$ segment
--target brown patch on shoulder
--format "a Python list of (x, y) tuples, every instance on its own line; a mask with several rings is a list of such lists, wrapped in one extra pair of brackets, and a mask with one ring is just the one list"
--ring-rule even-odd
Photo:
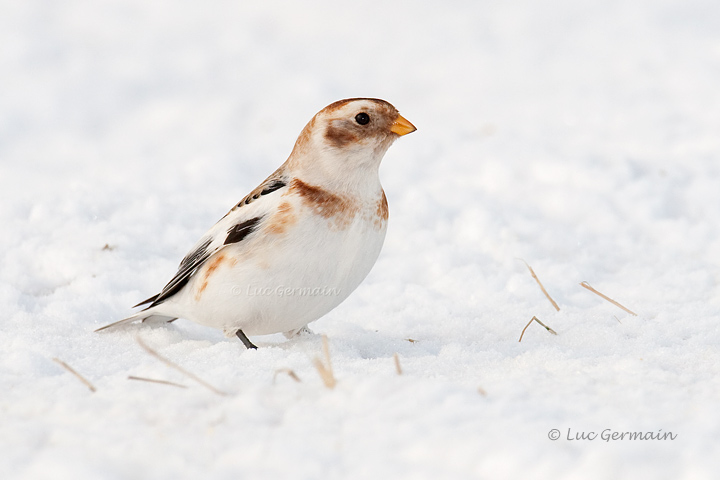
[(285, 232), (288, 227), (297, 222), (297, 218), (293, 213), (293, 209), (291, 204), (287, 202), (283, 202), (278, 206), (277, 211), (267, 222), (267, 232), (274, 234), (281, 234)]
[(358, 140), (358, 137), (352, 132), (350, 130), (335, 126), (331, 124), (326, 130), (325, 135), (325, 139), (329, 141), (333, 146), (337, 148), (341, 148), (345, 146)]
[(378, 203), (377, 208), (377, 215), (384, 220), (388, 220), (388, 204), (386, 196), (383, 189), (381, 199)]
[(383, 223), (387, 221), (389, 215), (388, 204), (386, 196), (383, 189), (381, 198), (377, 204), (375, 225), (378, 229), (382, 227)]
[(222, 263), (227, 261), (230, 265), (234, 265), (236, 262), (234, 259), (225, 257), (225, 254), (220, 254), (209, 263), (203, 275), (203, 279), (201, 285), (197, 290), (195, 296), (195, 300), (199, 301), (203, 293), (207, 287), (210, 276), (220, 267)]
[(336, 226), (343, 227), (350, 223), (357, 211), (357, 206), (353, 204), (349, 198), (333, 194), (319, 187), (307, 184), (298, 179), (294, 179), (290, 184), (289, 192), (296, 192), (304, 201), (304, 203), (311, 207), (315, 212), (325, 218), (334, 218)]

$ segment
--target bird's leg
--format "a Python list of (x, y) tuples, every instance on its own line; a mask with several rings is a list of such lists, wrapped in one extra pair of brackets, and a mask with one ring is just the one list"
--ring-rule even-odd
[(236, 332), (236, 335), (242, 342), (247, 349), (257, 349), (257, 346), (254, 345), (242, 331), (242, 330), (238, 329)]

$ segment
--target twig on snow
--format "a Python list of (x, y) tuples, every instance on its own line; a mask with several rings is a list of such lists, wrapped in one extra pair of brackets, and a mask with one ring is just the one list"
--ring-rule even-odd
[(630, 314), (637, 317), (637, 314), (627, 308), (616, 301), (603, 294), (595, 289), (591, 286), (585, 281), (584, 281), (579, 284), (585, 288), (618, 307)]
[(533, 321), (535, 321), (545, 328), (547, 331), (554, 335), (558, 335), (557, 334), (554, 330), (543, 323), (535, 316), (533, 316), (526, 326), (524, 328), (521, 333), (519, 340), (520, 343), (526, 330)]
[(211, 385), (196, 375), (188, 371), (166, 358), (162, 356), (156, 351), (150, 347), (142, 340), (140, 336), (136, 336), (137, 343), (148, 353), (170, 367), (180, 372), (199, 383), (210, 390), (219, 395), (225, 396), (228, 394)]
[(520, 259), (526, 265), (529, 270), (531, 275), (535, 280), (546, 297), (551, 303), (556, 310), (556, 311), (560, 311), (560, 307), (558, 305), (551, 297), (548, 293), (539, 279), (530, 265), (524, 260)]
[(187, 388), (187, 386), (173, 382), (168, 381), (164, 380), (154, 379), (142, 377), (132, 376), (128, 376), (128, 380), (144, 381), (145, 382), (154, 383), (172, 386), (180, 388)]
[(302, 381), (299, 377), (292, 369), (288, 368), (281, 368), (276, 370), (274, 375), (273, 378), (273, 382), (274, 384), (276, 379), (279, 373), (284, 373), (286, 374), (295, 381), (299, 383)]
[(91, 390), (91, 392), (96, 392), (96, 389), (94, 385), (66, 363), (58, 358), (53, 358), (53, 361), (57, 363), (73, 375)]
[(323, 345), (324, 361), (318, 357), (315, 358), (313, 362), (322, 380), (326, 387), (332, 389), (336, 386), (337, 382), (334, 376), (331, 363), (328, 340), (326, 335), (322, 335), (322, 339)]

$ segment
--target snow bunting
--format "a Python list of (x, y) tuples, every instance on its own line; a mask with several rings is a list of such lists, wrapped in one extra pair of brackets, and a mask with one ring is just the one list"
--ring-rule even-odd
[(306, 329), (308, 323), (318, 319), (341, 303), (365, 278), (378, 258), (385, 237), (388, 217), (388, 203), (379, 179), (379, 165), (388, 148), (398, 137), (417, 130), (390, 103), (379, 99), (358, 98), (338, 101), (324, 108), (302, 130), (287, 161), (234, 207), (202, 237), (181, 262), (178, 271), (161, 292), (135, 306), (148, 306), (134, 315), (97, 330), (137, 321), (171, 321), (182, 318), (223, 330), (227, 336), (237, 335), (247, 348), (256, 348), (246, 336), (283, 333), (289, 338)]

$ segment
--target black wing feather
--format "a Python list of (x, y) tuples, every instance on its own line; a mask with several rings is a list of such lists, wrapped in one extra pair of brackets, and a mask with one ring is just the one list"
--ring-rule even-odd
[(265, 195), (273, 192), (287, 185), (287, 184), (284, 180), (280, 179), (271, 182), (266, 185), (260, 193), (260, 195)]
[(253, 232), (263, 217), (255, 217), (239, 224), (235, 225), (228, 230), (228, 235), (224, 241), (224, 245), (235, 243), (242, 241), (246, 236)]
[[(168, 283), (159, 294), (153, 296), (139, 303), (133, 308), (144, 305), (149, 304), (146, 309), (156, 306), (179, 292), (187, 283), (192, 276), (198, 269), (215, 251), (207, 251), (212, 242), (213, 238), (207, 238), (205, 241), (183, 259), (176, 274)], [(240, 242), (255, 230), (263, 217), (255, 217), (231, 227), (222, 246)], [(287, 182), (282, 178), (275, 178), (262, 185), (260, 192), (253, 195), (249, 195), (236, 206), (240, 207), (243, 203), (247, 204), (261, 196), (269, 194), (286, 186)]]
[(159, 294), (156, 294), (132, 307), (133, 308), (134, 308), (153, 302), (158, 298)]
[[(135, 306), (150, 304), (146, 309), (157, 305), (171, 297), (180, 291), (188, 282), (191, 277), (200, 267), (216, 250), (209, 251), (208, 248), (212, 242), (212, 238), (208, 238), (183, 259), (176, 274), (164, 288), (160, 293)], [(228, 230), (228, 235), (224, 241), (223, 246), (241, 241), (254, 231), (263, 217), (256, 217), (235, 225)]]
[(235, 208), (238, 208), (244, 205), (249, 204), (261, 196), (269, 194), (277, 190), (286, 186), (287, 182), (281, 178), (277, 178), (279, 179), (266, 180), (266, 183), (264, 183), (259, 187), (244, 198), (237, 204)]
[(211, 256), (212, 252), (208, 252), (208, 247), (212, 242), (212, 238), (207, 238), (205, 241), (183, 259), (176, 274), (168, 283), (159, 294), (139, 304), (142, 305), (153, 301), (146, 309), (158, 305), (180, 291), (199, 267)]

